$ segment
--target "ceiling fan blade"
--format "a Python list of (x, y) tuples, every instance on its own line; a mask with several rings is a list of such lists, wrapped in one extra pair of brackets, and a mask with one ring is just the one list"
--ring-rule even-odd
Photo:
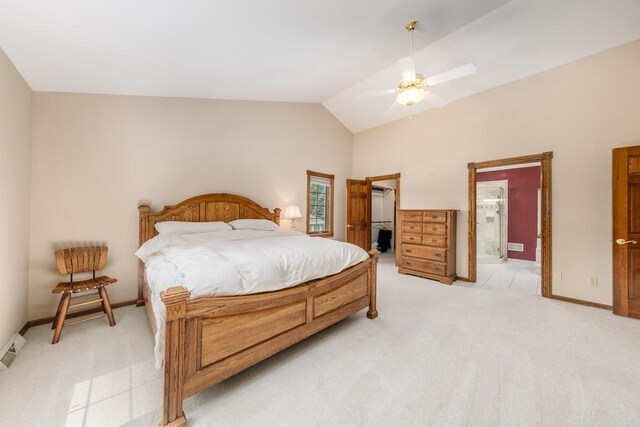
[(372, 97), (386, 95), (392, 94), (396, 92), (396, 88), (392, 89), (380, 90), (368, 92), (358, 94), (357, 97)]
[(431, 77), (427, 78), (426, 82), (428, 86), (432, 86), (463, 77), (474, 74), (477, 71), (476, 66), (470, 63), (465, 65), (458, 67)]
[(390, 106), (385, 112), (383, 115), (383, 119), (386, 119), (399, 108), (403, 106), (402, 105), (394, 101)]
[(397, 63), (401, 73), (403, 81), (414, 81), (416, 78), (415, 64), (412, 57), (406, 57), (398, 60)]
[(425, 96), (424, 101), (434, 106), (439, 108), (443, 107), (448, 104), (447, 100), (431, 92), (427, 91)]

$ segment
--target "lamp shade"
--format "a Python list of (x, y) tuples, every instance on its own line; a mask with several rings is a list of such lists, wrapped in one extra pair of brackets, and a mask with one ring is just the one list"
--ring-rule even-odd
[(284, 214), (284, 217), (290, 219), (301, 218), (302, 216), (301, 212), (299, 207), (295, 205), (286, 207)]

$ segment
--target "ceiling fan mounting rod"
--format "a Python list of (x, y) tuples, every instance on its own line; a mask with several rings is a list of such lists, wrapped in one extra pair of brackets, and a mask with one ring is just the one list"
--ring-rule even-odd
[(418, 21), (412, 21), (405, 25), (405, 29), (409, 32), (411, 33), (410, 57), (412, 58), (413, 56), (413, 32), (416, 28)]

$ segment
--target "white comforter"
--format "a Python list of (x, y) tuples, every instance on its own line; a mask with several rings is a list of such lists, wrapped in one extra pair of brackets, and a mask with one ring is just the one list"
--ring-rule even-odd
[(162, 367), (162, 358), (165, 316), (164, 306), (159, 297), (160, 292), (172, 286), (180, 285), (191, 291), (191, 297), (240, 295), (272, 291), (292, 287), (307, 281), (335, 274), (368, 258), (368, 254), (358, 246), (329, 239), (313, 238), (299, 232), (248, 230), (217, 231), (216, 232), (175, 235), (159, 235), (143, 244), (135, 254), (145, 262), (146, 273), (158, 328), (155, 350), (157, 368)]

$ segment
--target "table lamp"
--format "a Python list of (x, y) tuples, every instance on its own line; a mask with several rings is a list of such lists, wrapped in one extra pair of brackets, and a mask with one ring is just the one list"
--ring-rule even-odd
[(291, 223), (290, 230), (292, 231), (296, 231), (295, 223), (295, 219), (297, 218), (301, 218), (302, 216), (301, 212), (299, 207), (295, 205), (291, 206), (287, 206), (285, 210), (284, 217), (288, 219), (291, 219)]

